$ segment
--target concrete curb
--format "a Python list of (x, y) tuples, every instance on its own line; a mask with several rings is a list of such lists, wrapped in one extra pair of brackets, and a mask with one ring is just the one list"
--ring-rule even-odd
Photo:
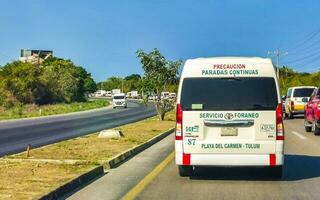
[[(63, 196), (79, 187), (104, 174), (104, 165), (98, 165), (100, 166), (96, 167), (88, 172), (85, 173), (67, 183), (63, 185), (43, 196), (38, 199), (43, 200), (53, 200)], [(169, 135), (174, 132), (175, 128), (173, 128), (157, 135), (146, 142), (132, 148), (122, 153), (115, 156), (106, 162), (106, 166), (112, 169), (117, 167), (129, 159), (158, 142)]]
[(65, 184), (52, 191), (38, 199), (43, 200), (52, 200), (57, 199), (62, 196), (69, 192), (86, 183), (87, 183), (95, 178), (104, 174), (104, 171), (103, 166), (98, 166), (88, 172), (85, 173)]
[(172, 128), (163, 133), (160, 134), (152, 138), (146, 142), (142, 144), (132, 148), (122, 153), (117, 155), (110, 159), (107, 163), (111, 169), (114, 168), (115, 168), (120, 165), (127, 160), (137, 154), (151, 146), (164, 138), (170, 134), (174, 132), (174, 128)]

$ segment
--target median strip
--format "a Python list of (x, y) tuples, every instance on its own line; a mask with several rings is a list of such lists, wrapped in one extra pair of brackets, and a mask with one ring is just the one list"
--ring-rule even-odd
[(0, 159), (0, 198), (17, 199), (35, 199), (43, 197), (47, 199), (54, 198), (65, 192), (66, 188), (69, 191), (89, 180), (98, 176), (102, 175), (101, 166), (106, 170), (117, 166), (130, 157), (140, 152), (153, 144), (172, 132), (175, 123), (174, 112), (170, 112), (167, 116), (164, 121), (159, 121), (157, 117), (148, 118), (148, 119), (116, 128), (124, 134), (124, 137), (111, 139), (99, 138), (97, 133), (49, 145), (36, 149), (31, 149), (30, 154), (28, 159), (25, 152)]

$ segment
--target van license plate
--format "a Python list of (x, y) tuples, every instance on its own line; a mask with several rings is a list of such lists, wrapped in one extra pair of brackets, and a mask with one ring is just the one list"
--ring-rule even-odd
[(230, 127), (222, 127), (221, 130), (221, 136), (237, 136), (238, 134), (238, 128)]

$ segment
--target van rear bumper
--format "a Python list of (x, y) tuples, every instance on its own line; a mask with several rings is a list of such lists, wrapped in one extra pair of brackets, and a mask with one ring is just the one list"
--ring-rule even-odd
[(226, 154), (189, 154), (190, 158), (190, 163), (187, 164), (183, 162), (183, 156), (185, 155), (177, 154), (176, 152), (176, 164), (179, 165), (183, 165), (206, 166), (276, 166), (283, 165), (284, 160), (283, 162), (284, 157), (283, 154), (276, 154), (268, 155), (270, 154), (256, 155), (248, 155)]

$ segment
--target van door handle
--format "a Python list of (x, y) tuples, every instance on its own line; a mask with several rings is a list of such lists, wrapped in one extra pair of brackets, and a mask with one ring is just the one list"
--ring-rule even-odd
[(235, 120), (231, 121), (219, 120), (204, 120), (204, 125), (210, 127), (249, 127), (254, 125), (254, 120)]

